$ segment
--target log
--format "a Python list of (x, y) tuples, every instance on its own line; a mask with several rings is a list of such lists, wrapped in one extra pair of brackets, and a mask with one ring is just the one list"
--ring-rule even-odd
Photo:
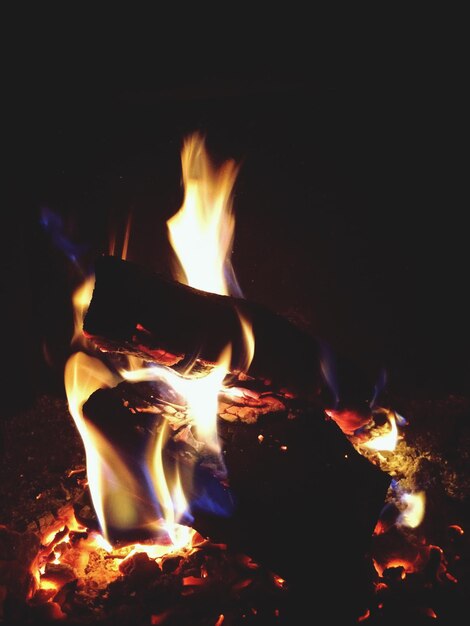
[[(164, 427), (163, 466), (166, 480), (171, 484), (177, 472), (187, 498), (192, 502), (198, 502), (201, 508), (210, 503), (211, 510), (229, 515), (233, 512), (233, 497), (225, 485), (226, 469), (216, 454), (193, 436), (183, 405), (181, 411), (170, 410), (175, 404), (168, 405), (166, 400), (161, 399), (168, 391), (166, 384), (161, 381), (157, 383), (133, 383), (124, 382), (112, 389), (100, 389), (94, 392), (83, 406), (84, 418), (99, 431), (126, 469), (126, 473), (118, 471), (113, 479), (115, 489), (105, 497), (103, 507), (107, 523), (108, 536), (114, 541), (137, 541), (158, 537), (162, 540), (168, 540), (166, 529), (156, 530), (153, 522), (165, 516), (162, 504), (156, 497), (149, 470), (149, 450), (153, 449)], [(123, 508), (133, 509), (132, 521), (122, 520), (120, 516)], [(189, 513), (179, 523), (189, 524), (194, 520)], [(82, 520), (89, 526), (93, 520)]]
[(251, 325), (255, 339), (254, 357), (246, 373), (250, 377), (263, 380), (280, 389), (286, 389), (294, 393), (311, 397), (317, 396), (323, 385), (319, 344), (315, 338), (284, 317), (255, 302), (201, 291), (171, 280), (133, 263), (109, 256), (97, 258), (95, 266), (95, 284), (92, 298), (84, 321), (83, 332), (105, 351), (139, 354), (144, 359), (172, 367), (182, 372), (195, 363), (203, 368), (216, 363), (226, 346), (231, 345), (230, 371), (237, 372), (244, 369), (245, 340), (240, 319), (240, 314)]
[[(245, 554), (287, 581), (291, 600), (289, 610), (298, 617), (305, 614), (319, 615), (328, 608), (331, 616), (349, 619), (359, 615), (364, 606), (370, 583), (368, 552), (374, 528), (384, 503), (391, 478), (358, 453), (336, 424), (313, 406), (304, 405), (301, 409), (262, 414), (249, 421), (219, 419), (218, 424), (227, 478), (223, 480), (212, 470), (206, 450), (188, 444), (177, 436), (182, 431), (176, 427), (164, 452), (165, 464), (177, 458), (196, 473), (191, 479), (183, 474), (183, 481), (189, 488), (191, 503), (189, 524), (204, 536), (217, 543), (225, 543), (231, 551)], [(128, 445), (136, 451), (148, 436), (151, 429), (149, 420), (143, 428), (141, 419), (148, 420), (148, 388), (125, 382), (112, 389), (97, 390), (84, 405), (85, 416), (123, 451)], [(332, 590), (339, 586), (341, 605), (327, 607)], [(208, 503), (207, 496), (215, 496), (213, 509)], [(158, 415), (154, 427), (162, 426)]]

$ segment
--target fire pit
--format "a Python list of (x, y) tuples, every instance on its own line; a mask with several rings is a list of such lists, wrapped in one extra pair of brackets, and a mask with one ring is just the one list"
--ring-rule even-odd
[[(336, 362), (321, 341), (290, 320), (242, 296), (229, 260), (235, 227), (230, 198), (238, 169), (231, 160), (216, 169), (206, 152), (203, 137), (195, 133), (183, 145), (182, 166), (185, 195), (181, 210), (168, 221), (169, 238), (178, 257), (178, 279), (169, 279), (126, 259), (126, 243), (120, 254), (114, 249), (96, 259), (93, 272), (74, 294), (76, 325), (65, 373), (66, 400), (41, 397), (34, 409), (13, 416), (4, 429), (5, 460), (2, 490), (6, 501), (0, 532), (0, 588), (4, 624), (82, 624), (151, 625), (294, 624), (328, 618), (335, 623), (389, 624), (398, 622), (457, 624), (468, 592), (468, 450), (470, 401), (463, 397), (411, 399), (390, 394), (384, 377), (371, 397), (341, 395), (335, 376)], [(26, 469), (14, 459), (26, 455)]]

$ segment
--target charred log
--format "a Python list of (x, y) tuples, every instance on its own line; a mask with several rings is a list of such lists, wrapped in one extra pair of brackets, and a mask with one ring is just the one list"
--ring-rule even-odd
[(181, 284), (127, 261), (107, 256), (98, 259), (95, 266), (95, 285), (92, 299), (84, 323), (84, 332), (106, 351), (138, 354), (145, 359), (173, 367), (182, 372), (195, 363), (204, 368), (216, 363), (226, 346), (231, 346), (231, 371), (244, 370), (244, 355), (246, 342), (240, 316), (252, 327), (256, 342), (254, 357), (247, 373), (251, 377), (273, 383), (278, 389), (287, 388), (297, 393), (314, 397), (318, 393), (322, 383), (319, 345), (315, 338), (283, 317), (252, 301), (204, 292)]
[[(225, 476), (208, 451), (181, 435), (188, 425), (173, 425), (172, 433), (164, 450), (166, 468), (177, 464), (188, 471), (183, 473), (184, 488), (192, 503), (190, 525), (213, 542), (227, 544), (230, 550), (248, 555), (288, 582), (292, 599), (291, 610), (305, 612), (311, 593), (311, 577), (305, 574), (305, 563), (318, 577), (315, 590), (320, 599), (327, 596), (339, 574), (346, 586), (341, 592), (347, 617), (358, 613), (363, 592), (369, 582), (370, 571), (365, 556), (369, 550), (372, 533), (385, 499), (391, 478), (358, 454), (336, 424), (316, 409), (306, 405), (301, 408), (261, 414), (248, 421), (219, 419), (218, 423), (225, 469)], [(149, 391), (124, 382), (116, 388), (96, 391), (84, 406), (86, 417), (119, 447), (138, 450), (153, 436), (144, 398)], [(159, 415), (154, 424), (159, 430), (166, 419)]]

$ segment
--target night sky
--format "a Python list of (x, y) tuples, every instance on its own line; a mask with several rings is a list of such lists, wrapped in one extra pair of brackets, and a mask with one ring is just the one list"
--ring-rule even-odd
[[(165, 222), (179, 208), (182, 198), (180, 155), (183, 139), (195, 129), (205, 134), (208, 149), (216, 163), (233, 157), (241, 166), (233, 194), (236, 223), (233, 263), (244, 295), (290, 317), (324, 341), (372, 386), (380, 372), (385, 369), (391, 389), (420, 392), (468, 393), (470, 378), (468, 318), (468, 191), (462, 151), (463, 106), (457, 90), (406, 80), (358, 83), (321, 82), (304, 75), (260, 73), (251, 77), (155, 77), (141, 84), (63, 81), (46, 73), (28, 81), (16, 80), (7, 97), (8, 173), (11, 188), (4, 211), (2, 257), (2, 343), (12, 367), (4, 380), (7, 395), (27, 404), (37, 393), (61, 391), (63, 363), (67, 358), (72, 325), (70, 295), (84, 271), (91, 270), (95, 256), (107, 251), (111, 233), (121, 240), (129, 213), (133, 216), (128, 258), (167, 274), (171, 269)], [(39, 223), (44, 210), (57, 217), (62, 243)], [(64, 238), (80, 263), (75, 265), (63, 251)]]

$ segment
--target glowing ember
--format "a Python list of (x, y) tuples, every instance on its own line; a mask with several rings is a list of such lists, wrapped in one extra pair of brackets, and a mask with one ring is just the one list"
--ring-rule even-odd
[(383, 577), (384, 570), (394, 568), (400, 571), (399, 575), (401, 579), (405, 578), (407, 573), (411, 573), (415, 571), (415, 567), (413, 563), (400, 558), (390, 559), (386, 564), (379, 564), (374, 558), (373, 565), (380, 577)]

